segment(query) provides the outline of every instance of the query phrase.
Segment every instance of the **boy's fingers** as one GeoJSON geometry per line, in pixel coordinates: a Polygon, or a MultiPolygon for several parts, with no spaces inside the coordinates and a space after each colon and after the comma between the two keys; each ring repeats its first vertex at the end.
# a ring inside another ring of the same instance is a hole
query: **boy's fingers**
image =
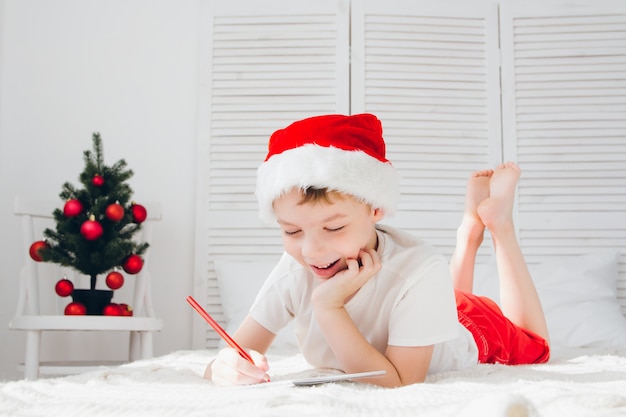
{"type": "Polygon", "coordinates": [[[266,372],[268,368],[266,360],[261,358],[259,353],[252,351],[257,358],[262,367],[256,366],[252,364],[240,356],[236,350],[229,348],[225,348],[219,352],[212,366],[213,375],[212,380],[218,385],[237,385],[254,384],[267,381],[268,379],[266,372]]]}
{"type": "Polygon", "coordinates": [[[375,250],[371,249],[363,249],[361,257],[364,267],[367,266],[367,267],[379,269],[381,265],[380,258],[375,250]]]}
{"type": "Polygon", "coordinates": [[[216,385],[221,386],[249,385],[256,384],[264,382],[268,379],[265,378],[259,378],[252,376],[248,375],[237,370],[229,367],[219,367],[219,366],[214,369],[214,374],[212,380],[216,385]]]}
{"type": "Polygon", "coordinates": [[[254,350],[251,350],[247,353],[249,353],[253,360],[256,366],[265,372],[269,371],[269,365],[267,361],[267,358],[262,354],[254,350]]]}

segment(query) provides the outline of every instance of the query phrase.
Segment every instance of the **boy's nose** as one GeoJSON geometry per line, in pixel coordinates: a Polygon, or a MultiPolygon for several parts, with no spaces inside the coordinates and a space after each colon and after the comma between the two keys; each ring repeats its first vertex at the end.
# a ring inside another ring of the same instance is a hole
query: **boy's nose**
{"type": "Polygon", "coordinates": [[[307,259],[315,259],[322,251],[323,247],[323,243],[320,239],[309,237],[304,239],[303,243],[301,248],[303,257],[307,259]]]}

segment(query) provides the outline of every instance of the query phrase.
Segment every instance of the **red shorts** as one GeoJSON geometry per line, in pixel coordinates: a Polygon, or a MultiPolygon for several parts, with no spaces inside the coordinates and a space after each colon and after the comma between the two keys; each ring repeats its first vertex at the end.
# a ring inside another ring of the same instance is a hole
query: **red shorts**
{"type": "Polygon", "coordinates": [[[497,363],[514,365],[525,364],[544,363],[548,361],[550,354],[550,349],[546,340],[532,332],[518,326],[505,317],[497,304],[490,299],[461,291],[455,290],[459,322],[471,332],[478,347],[478,363],[497,363]]]}

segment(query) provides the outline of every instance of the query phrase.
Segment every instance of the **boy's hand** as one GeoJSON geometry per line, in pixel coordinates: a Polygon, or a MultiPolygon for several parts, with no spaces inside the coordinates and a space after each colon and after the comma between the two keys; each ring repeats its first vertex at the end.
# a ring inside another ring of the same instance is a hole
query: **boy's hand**
{"type": "Polygon", "coordinates": [[[312,295],[312,303],[315,308],[326,308],[333,309],[340,308],[363,286],[380,270],[382,266],[380,258],[374,249],[362,249],[359,254],[359,259],[348,259],[347,264],[348,268],[338,273],[318,286],[314,291],[312,295]]]}
{"type": "Polygon", "coordinates": [[[225,348],[219,351],[215,359],[207,368],[204,377],[212,380],[217,386],[249,385],[270,381],[267,373],[269,367],[265,356],[253,350],[248,351],[257,366],[253,365],[245,359],[239,355],[237,351],[231,348],[225,348]]]}

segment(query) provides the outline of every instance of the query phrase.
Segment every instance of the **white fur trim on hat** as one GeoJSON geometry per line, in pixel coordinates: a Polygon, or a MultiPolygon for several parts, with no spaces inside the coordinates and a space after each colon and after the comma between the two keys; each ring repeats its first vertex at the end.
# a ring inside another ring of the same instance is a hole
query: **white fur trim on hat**
{"type": "Polygon", "coordinates": [[[348,151],[333,147],[325,147],[313,144],[306,144],[275,155],[258,167],[256,193],[259,205],[259,214],[262,220],[269,223],[276,219],[272,210],[274,200],[293,188],[305,189],[310,187],[323,188],[351,195],[377,208],[383,209],[386,214],[394,214],[398,195],[398,178],[395,168],[389,163],[382,162],[361,151],[348,151]]]}

